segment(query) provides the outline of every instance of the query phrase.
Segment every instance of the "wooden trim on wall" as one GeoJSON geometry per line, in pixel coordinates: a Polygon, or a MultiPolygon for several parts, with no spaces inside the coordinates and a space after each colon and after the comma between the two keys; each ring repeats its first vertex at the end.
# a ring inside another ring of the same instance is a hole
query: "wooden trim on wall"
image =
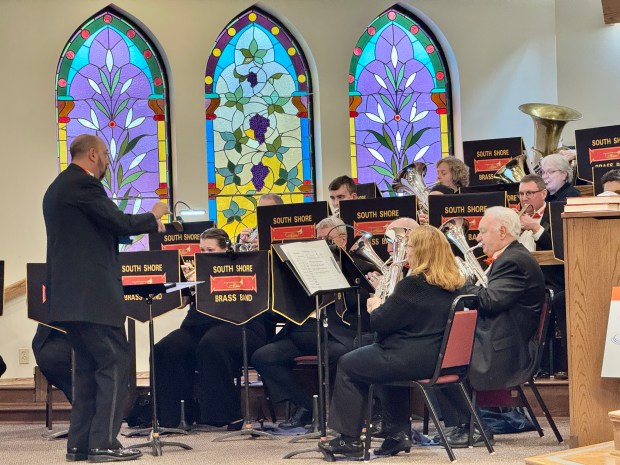
{"type": "Polygon", "coordinates": [[[26,284],[26,278],[24,278],[8,286],[4,289],[4,293],[5,303],[22,295],[26,294],[27,287],[26,284]]]}
{"type": "Polygon", "coordinates": [[[603,14],[605,24],[613,24],[620,23],[620,0],[602,0],[602,4],[603,14]]]}

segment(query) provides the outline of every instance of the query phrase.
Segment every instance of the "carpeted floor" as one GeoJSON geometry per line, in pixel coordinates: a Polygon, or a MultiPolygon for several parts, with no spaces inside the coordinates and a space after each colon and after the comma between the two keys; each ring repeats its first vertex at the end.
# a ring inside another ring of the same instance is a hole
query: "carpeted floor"
{"type": "MultiPolygon", "coordinates": [[[[162,456],[156,457],[150,455],[150,449],[142,449],[145,454],[139,461],[140,465],[155,464],[161,465],[176,464],[190,465],[223,464],[239,465],[248,464],[266,465],[277,464],[317,464],[324,463],[320,454],[316,452],[299,455],[288,461],[282,458],[286,453],[316,446],[316,441],[289,444],[290,437],[278,437],[274,440],[262,439],[251,439],[246,436],[239,437],[223,442],[211,442],[215,438],[222,435],[226,431],[215,429],[211,432],[192,433],[186,436],[167,436],[162,439],[183,442],[191,446],[193,450],[187,451],[174,447],[164,447],[162,456]]],[[[47,432],[41,425],[19,424],[0,424],[0,465],[42,465],[65,464],[66,440],[47,441],[42,435],[47,432]]],[[[525,457],[566,449],[566,443],[558,444],[552,432],[542,419],[546,435],[540,439],[536,432],[496,436],[495,453],[492,457],[485,448],[459,449],[454,451],[460,465],[513,464],[523,465],[525,457]]],[[[443,448],[435,446],[414,447],[411,454],[400,454],[394,457],[377,459],[380,463],[399,464],[411,463],[449,465],[449,460],[443,448]]],[[[568,418],[556,419],[559,428],[564,437],[568,438],[568,418]]],[[[122,438],[122,442],[126,446],[144,440],[122,438]]],[[[56,423],[55,430],[63,429],[68,425],[56,423]]]]}

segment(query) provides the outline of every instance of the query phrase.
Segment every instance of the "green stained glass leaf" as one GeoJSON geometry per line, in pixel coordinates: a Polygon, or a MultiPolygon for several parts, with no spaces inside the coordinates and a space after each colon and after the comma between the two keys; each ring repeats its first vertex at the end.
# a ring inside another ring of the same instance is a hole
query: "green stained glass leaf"
{"type": "Polygon", "coordinates": [[[117,179],[116,178],[117,184],[117,188],[121,189],[119,188],[122,186],[123,176],[124,175],[123,171],[123,167],[121,163],[118,163],[118,167],[116,175],[117,179]]]}
{"type": "Polygon", "coordinates": [[[255,55],[258,50],[258,44],[256,40],[254,39],[251,40],[249,47],[249,52],[253,55],[255,55]]]}
{"type": "Polygon", "coordinates": [[[120,113],[127,105],[129,101],[129,97],[121,102],[116,110],[115,111],[113,116],[112,114],[112,119],[117,117],[120,113]]]}
{"type": "Polygon", "coordinates": [[[286,169],[282,167],[280,167],[279,172],[279,177],[284,179],[288,179],[288,173],[286,169]]]}
{"type": "Polygon", "coordinates": [[[394,111],[396,111],[392,102],[383,94],[379,94],[383,102],[387,105],[394,111]]]}
{"type": "MultiPolygon", "coordinates": [[[[252,59],[253,55],[249,49],[242,48],[240,51],[245,59],[252,59]]],[[[245,60],[244,61],[245,63],[245,60]]]]}
{"type": "Polygon", "coordinates": [[[413,94],[410,93],[404,98],[402,102],[399,106],[399,113],[408,103],[411,99],[413,95],[413,94]]]}
{"type": "Polygon", "coordinates": [[[99,69],[99,73],[102,80],[102,82],[109,95],[111,95],[112,94],[109,82],[107,77],[103,70],[99,69]]]}
{"type": "Polygon", "coordinates": [[[95,104],[102,113],[104,113],[105,116],[111,119],[107,109],[106,109],[100,101],[96,100],[94,100],[95,104]]]}
{"type": "Polygon", "coordinates": [[[277,179],[274,183],[274,185],[281,186],[285,184],[286,184],[286,180],[284,179],[277,179]]]}
{"type": "Polygon", "coordinates": [[[227,101],[226,101],[224,105],[227,107],[233,107],[237,104],[233,101],[229,101],[231,100],[227,101]]]}
{"type": "Polygon", "coordinates": [[[121,71],[120,67],[115,74],[113,78],[113,81],[111,87],[111,93],[114,93],[115,90],[120,78],[121,71]]]}
{"type": "Polygon", "coordinates": [[[391,70],[387,65],[388,64],[384,64],[384,66],[388,79],[392,85],[395,90],[397,87],[395,82],[394,77],[391,70]]]}
{"type": "Polygon", "coordinates": [[[415,133],[413,131],[413,127],[412,130],[407,136],[403,150],[405,150],[412,146],[416,144],[425,131],[426,131],[431,128],[424,128],[419,131],[415,133]]]}
{"type": "Polygon", "coordinates": [[[231,174],[232,173],[235,171],[235,165],[232,161],[228,160],[227,167],[227,168],[231,174]]]}
{"type": "Polygon", "coordinates": [[[147,136],[147,134],[142,134],[130,140],[128,140],[129,136],[127,135],[126,139],[123,141],[119,155],[119,160],[125,155],[133,150],[137,144],[142,138],[147,136]],[[127,141],[127,143],[124,142],[127,141]]]}
{"type": "Polygon", "coordinates": [[[254,54],[255,59],[261,59],[265,57],[267,53],[267,50],[263,49],[256,51],[255,56],[254,54]]]}
{"type": "Polygon", "coordinates": [[[367,132],[368,132],[375,136],[376,140],[383,146],[389,149],[390,149],[390,146],[387,141],[385,137],[377,132],[378,131],[371,130],[367,130],[367,132]]]}
{"type": "Polygon", "coordinates": [[[370,167],[380,174],[388,177],[393,178],[394,174],[385,168],[377,165],[371,165],[370,167]]]}
{"type": "Polygon", "coordinates": [[[233,175],[233,183],[236,185],[241,185],[241,181],[240,177],[235,175],[234,177],[233,175]]]}
{"type": "Polygon", "coordinates": [[[388,145],[386,146],[393,152],[395,152],[394,147],[392,140],[390,136],[387,132],[384,125],[383,130],[383,134],[384,138],[388,145]]]}
{"type": "Polygon", "coordinates": [[[396,160],[396,157],[392,157],[391,160],[391,165],[392,173],[396,174],[398,172],[396,160]]]}
{"type": "Polygon", "coordinates": [[[405,66],[403,65],[400,70],[398,74],[396,85],[396,89],[398,89],[399,88],[403,78],[405,69],[405,66]]]}
{"type": "Polygon", "coordinates": [[[270,78],[270,79],[274,79],[275,80],[280,79],[283,75],[283,73],[277,73],[273,74],[270,78]]]}

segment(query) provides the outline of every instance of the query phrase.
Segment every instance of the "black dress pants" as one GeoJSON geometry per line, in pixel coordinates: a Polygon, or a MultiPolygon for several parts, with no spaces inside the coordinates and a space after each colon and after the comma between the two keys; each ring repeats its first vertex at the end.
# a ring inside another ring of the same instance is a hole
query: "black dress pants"
{"type": "MultiPolygon", "coordinates": [[[[312,410],[312,399],[298,381],[293,372],[295,358],[299,356],[317,355],[316,319],[309,319],[301,327],[289,322],[285,335],[276,335],[275,340],[257,350],[252,357],[251,365],[257,369],[267,386],[273,402],[280,402],[288,400],[296,406],[312,410]]],[[[338,360],[343,355],[349,350],[346,346],[328,335],[327,347],[330,371],[330,380],[333,381],[338,360]]]]}
{"type": "Polygon", "coordinates": [[[72,353],[71,344],[67,336],[58,331],[53,331],[47,338],[39,350],[34,352],[35,359],[41,371],[49,383],[61,390],[70,402],[72,402],[72,383],[71,372],[72,368],[71,361],[72,353]]]}
{"type": "MultiPolygon", "coordinates": [[[[159,423],[166,427],[177,427],[180,420],[180,401],[184,399],[186,407],[186,422],[191,423],[195,422],[217,425],[223,425],[242,418],[239,390],[234,381],[243,365],[242,327],[214,320],[214,324],[202,326],[186,326],[173,331],[155,345],[155,367],[159,423]],[[199,407],[199,412],[194,405],[194,384],[198,385],[196,395],[199,407]]],[[[264,325],[259,321],[250,321],[247,328],[248,358],[259,347],[265,343],[264,325]]]]}
{"type": "MultiPolygon", "coordinates": [[[[388,351],[375,344],[361,347],[342,356],[338,364],[333,394],[330,406],[330,416],[328,420],[329,427],[347,436],[359,438],[367,408],[369,385],[377,383],[414,379],[425,376],[424,372],[416,375],[415,368],[410,364],[404,363],[388,351]]],[[[378,385],[375,393],[381,401],[383,419],[388,432],[393,433],[410,430],[409,387],[402,387],[378,385]]]]}
{"type": "Polygon", "coordinates": [[[105,449],[122,447],[117,438],[128,398],[128,376],[130,361],[130,353],[124,327],[118,327],[82,322],[63,323],[68,333],[68,337],[75,352],[75,396],[72,407],[67,447],[85,451],[92,448],[105,449]]]}

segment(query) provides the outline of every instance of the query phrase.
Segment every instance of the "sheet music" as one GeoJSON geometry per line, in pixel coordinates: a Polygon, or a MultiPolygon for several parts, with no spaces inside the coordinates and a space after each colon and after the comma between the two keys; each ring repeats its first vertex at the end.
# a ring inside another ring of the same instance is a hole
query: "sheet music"
{"type": "Polygon", "coordinates": [[[320,291],[336,290],[350,287],[350,285],[342,273],[333,255],[326,242],[322,241],[300,242],[282,244],[281,248],[287,256],[289,261],[294,268],[306,287],[310,295],[320,291]]]}

